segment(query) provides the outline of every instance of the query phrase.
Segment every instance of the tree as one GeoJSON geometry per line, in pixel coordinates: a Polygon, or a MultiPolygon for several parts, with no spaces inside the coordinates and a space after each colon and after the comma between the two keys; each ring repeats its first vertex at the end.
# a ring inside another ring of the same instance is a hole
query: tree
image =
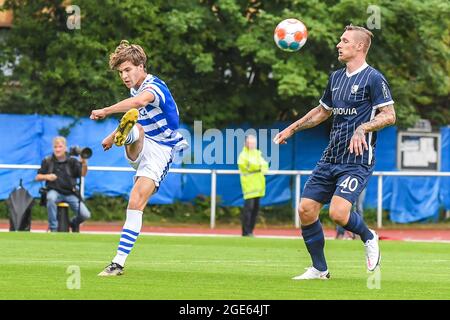
{"type": "MultiPolygon", "coordinates": [[[[0,108],[3,112],[61,114],[80,116],[88,116],[91,108],[106,106],[128,95],[115,72],[108,70],[108,56],[123,38],[141,44],[149,55],[149,71],[156,74],[168,83],[179,106],[182,120],[187,125],[200,118],[206,127],[222,127],[232,123],[267,124],[277,120],[294,120],[317,104],[326,84],[330,72],[340,67],[335,46],[347,23],[365,25],[369,16],[366,9],[374,1],[351,0],[281,0],[273,1],[245,0],[188,0],[184,1],[162,0],[143,1],[77,0],[81,13],[81,29],[68,30],[65,1],[7,0],[4,7],[14,10],[14,25],[1,45],[0,63],[13,65],[13,75],[1,77],[0,108]],[[285,53],[276,47],[272,39],[273,31],[278,22],[287,17],[297,17],[308,26],[309,36],[306,46],[297,53],[285,53]]],[[[449,96],[449,3],[433,0],[425,2],[413,0],[399,2],[383,0],[378,2],[381,15],[381,29],[373,30],[375,37],[369,56],[369,63],[383,72],[390,83],[395,101],[399,125],[412,125],[419,116],[431,119],[437,125],[449,122],[448,100],[449,96]]]]}

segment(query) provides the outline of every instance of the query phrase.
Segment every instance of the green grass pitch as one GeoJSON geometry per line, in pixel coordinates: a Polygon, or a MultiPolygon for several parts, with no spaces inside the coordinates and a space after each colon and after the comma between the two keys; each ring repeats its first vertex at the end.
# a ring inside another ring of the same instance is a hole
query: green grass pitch
{"type": "Polygon", "coordinates": [[[428,243],[381,241],[382,267],[380,273],[368,273],[365,268],[364,249],[360,241],[327,241],[325,249],[332,278],[327,281],[295,281],[290,278],[299,274],[311,263],[302,239],[282,239],[223,237],[140,236],[127,262],[124,276],[105,278],[96,276],[109,262],[115,253],[119,235],[73,234],[45,234],[20,232],[16,233],[0,233],[1,252],[0,257],[0,299],[104,299],[217,300],[255,300],[350,299],[450,299],[450,243],[428,243]],[[75,274],[67,273],[71,265],[79,269],[80,289],[68,289],[76,285],[75,274]]]}

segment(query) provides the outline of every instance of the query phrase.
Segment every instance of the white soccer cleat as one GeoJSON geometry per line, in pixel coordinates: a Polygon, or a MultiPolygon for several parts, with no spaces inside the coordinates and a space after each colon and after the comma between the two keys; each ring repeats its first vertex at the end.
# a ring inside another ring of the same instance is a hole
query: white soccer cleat
{"type": "Polygon", "coordinates": [[[315,279],[326,280],[330,278],[330,274],[328,270],[324,271],[320,271],[315,268],[311,266],[312,267],[306,268],[305,268],[307,271],[301,275],[292,278],[292,280],[311,280],[315,279]]]}
{"type": "Polygon", "coordinates": [[[379,239],[378,234],[374,231],[370,229],[370,230],[374,236],[374,238],[365,242],[364,244],[366,252],[366,259],[367,269],[370,271],[374,271],[379,264],[380,264],[381,257],[378,240],[379,242],[379,239]]]}

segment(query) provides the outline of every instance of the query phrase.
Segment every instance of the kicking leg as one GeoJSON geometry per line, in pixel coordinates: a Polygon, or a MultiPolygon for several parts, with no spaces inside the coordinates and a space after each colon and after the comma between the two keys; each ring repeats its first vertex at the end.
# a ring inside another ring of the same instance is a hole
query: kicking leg
{"type": "Polygon", "coordinates": [[[116,146],[123,146],[127,141],[129,137],[129,134],[132,129],[136,123],[138,119],[139,114],[138,110],[133,108],[133,109],[128,110],[123,116],[120,121],[119,125],[116,130],[114,137],[114,142],[116,146]]]}
{"type": "Polygon", "coordinates": [[[126,141],[125,142],[125,148],[127,155],[128,158],[133,161],[136,161],[143,148],[144,144],[144,138],[145,134],[143,129],[141,125],[139,124],[135,124],[129,133],[126,141]]]}
{"type": "Polygon", "coordinates": [[[102,146],[105,151],[109,150],[113,144],[120,147],[120,146],[133,144],[135,141],[139,139],[139,130],[135,129],[139,114],[137,109],[131,109],[127,111],[121,119],[117,128],[102,141],[102,146]]]}

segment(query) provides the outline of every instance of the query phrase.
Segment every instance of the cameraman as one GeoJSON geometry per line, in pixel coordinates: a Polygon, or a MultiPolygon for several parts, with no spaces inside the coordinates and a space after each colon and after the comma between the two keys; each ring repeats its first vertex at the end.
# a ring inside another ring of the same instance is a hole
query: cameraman
{"type": "Polygon", "coordinates": [[[46,181],[46,187],[47,191],[46,202],[48,213],[49,231],[53,232],[57,230],[58,226],[57,215],[57,202],[67,202],[76,215],[70,222],[70,226],[73,232],[79,232],[79,225],[84,221],[90,218],[91,214],[84,203],[79,192],[76,187],[77,183],[77,179],[86,176],[87,172],[87,160],[83,158],[79,161],[75,158],[69,156],[67,149],[66,138],[60,136],[53,138],[53,154],[45,158],[42,162],[41,166],[35,179],[38,181],[46,181]]]}

